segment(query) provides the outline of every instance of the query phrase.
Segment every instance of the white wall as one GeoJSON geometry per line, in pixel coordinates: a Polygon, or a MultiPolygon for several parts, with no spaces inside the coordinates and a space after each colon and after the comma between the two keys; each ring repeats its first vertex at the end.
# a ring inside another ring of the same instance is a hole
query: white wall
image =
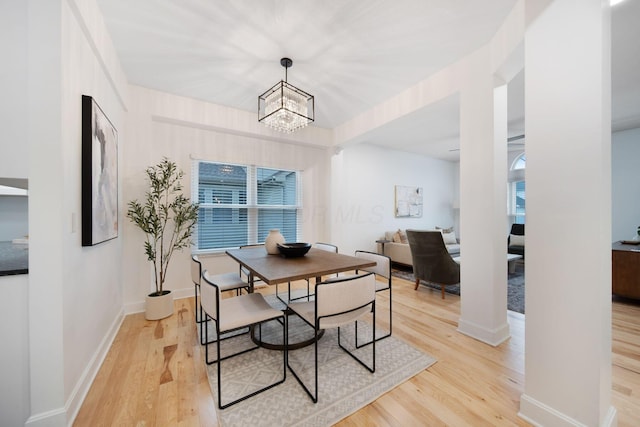
{"type": "Polygon", "coordinates": [[[22,238],[28,234],[28,198],[25,196],[0,196],[0,241],[10,241],[15,238],[22,238]]]}
{"type": "MultiPolygon", "coordinates": [[[[3,55],[3,64],[0,68],[0,90],[3,95],[0,99],[0,126],[2,133],[0,140],[0,177],[26,179],[28,175],[27,109],[27,2],[20,0],[0,1],[0,51],[3,55]]],[[[28,322],[28,275],[11,276],[0,277],[0,291],[4,304],[0,320],[0,335],[3,340],[3,350],[0,357],[0,376],[3,384],[0,388],[0,425],[23,425],[28,418],[30,405],[28,322]]],[[[27,233],[28,228],[27,211],[27,197],[0,196],[0,241],[9,240],[27,233]],[[24,212],[24,219],[19,219],[22,215],[17,212],[24,212]]]]}
{"type": "MultiPolygon", "coordinates": [[[[27,21],[21,23],[28,29],[28,51],[29,123],[38,125],[29,126],[29,220],[30,242],[29,284],[30,396],[30,415],[27,425],[66,425],[72,420],[94,377],[122,318],[121,237],[93,247],[82,248],[80,235],[81,187],[81,95],[92,95],[118,130],[123,129],[126,107],[126,82],[95,1],[57,0],[33,0],[28,3],[27,21]]],[[[123,131],[119,135],[119,146],[127,145],[123,131]]]]}
{"type": "Polygon", "coordinates": [[[29,369],[28,342],[25,338],[28,334],[28,314],[26,310],[28,294],[28,275],[23,275],[0,276],[0,291],[3,301],[8,301],[0,311],[0,336],[2,340],[3,351],[0,352],[0,372],[2,380],[2,387],[0,387],[0,426],[20,426],[24,424],[29,414],[29,369]]]}
{"type": "Polygon", "coordinates": [[[376,240],[384,236],[384,231],[409,228],[420,229],[454,226],[454,221],[452,204],[457,190],[455,186],[457,169],[455,163],[364,144],[349,146],[332,157],[331,192],[331,207],[330,211],[331,233],[329,242],[338,245],[340,253],[353,253],[356,249],[376,251],[376,240]],[[423,187],[423,216],[419,218],[395,218],[394,208],[395,198],[395,185],[423,187]]]}
{"type": "MultiPolygon", "coordinates": [[[[144,171],[148,166],[155,165],[165,156],[176,162],[185,174],[183,181],[185,194],[191,195],[192,159],[257,165],[269,167],[302,170],[303,191],[303,239],[313,241],[325,234],[326,225],[322,214],[326,209],[328,194],[329,166],[329,147],[332,142],[332,132],[312,126],[289,136],[273,131],[258,123],[257,114],[134,86],[130,86],[131,111],[128,116],[127,139],[133,143],[123,146],[123,161],[120,169],[123,182],[123,207],[131,199],[143,199],[146,186],[144,171]]],[[[143,252],[144,234],[127,219],[123,217],[123,264],[124,298],[127,312],[142,311],[144,298],[152,290],[151,268],[143,252]]],[[[174,253],[165,288],[174,290],[174,298],[193,295],[193,286],[190,280],[190,250],[174,253]]],[[[224,254],[202,257],[206,268],[218,272],[237,271],[237,263],[224,254]]]]}
{"type": "Polygon", "coordinates": [[[2,136],[0,144],[2,151],[0,158],[0,177],[7,178],[27,178],[28,170],[27,117],[27,28],[25,24],[27,17],[27,2],[14,0],[4,1],[0,2],[0,48],[3,58],[0,74],[0,127],[2,131],[2,136]]]}
{"type": "Polygon", "coordinates": [[[636,235],[637,228],[640,224],[640,167],[638,167],[640,158],[640,128],[612,133],[612,219],[612,240],[630,239],[636,235]]]}
{"type": "MultiPolygon", "coordinates": [[[[90,385],[98,363],[122,317],[122,285],[120,265],[122,237],[91,247],[82,247],[79,229],[81,214],[81,165],[80,161],[81,145],[81,95],[89,95],[93,97],[119,132],[118,139],[120,163],[122,147],[128,144],[124,130],[126,106],[123,101],[126,97],[126,82],[97,6],[93,1],[65,2],[62,15],[62,61],[63,79],[62,102],[62,147],[64,170],[63,210],[62,214],[65,270],[63,276],[64,306],[63,317],[65,401],[77,403],[82,396],[74,396],[90,385]]],[[[120,197],[119,206],[123,205],[120,197]]]]}

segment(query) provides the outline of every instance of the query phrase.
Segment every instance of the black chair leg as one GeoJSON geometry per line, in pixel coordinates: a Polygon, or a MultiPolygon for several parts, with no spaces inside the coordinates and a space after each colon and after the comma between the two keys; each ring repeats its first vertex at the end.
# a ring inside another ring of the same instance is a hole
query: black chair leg
{"type": "Polygon", "coordinates": [[[305,297],[305,295],[296,297],[294,298],[291,297],[291,282],[288,282],[288,291],[287,298],[286,302],[283,298],[281,298],[278,292],[278,284],[276,284],[276,296],[282,303],[286,305],[290,302],[295,301],[306,298],[307,301],[311,301],[311,297],[315,295],[310,293],[310,284],[308,279],[306,280],[307,284],[307,293],[305,297]]]}
{"type": "MultiPolygon", "coordinates": [[[[208,349],[208,344],[205,348],[205,362],[208,364],[217,364],[217,375],[218,403],[218,407],[222,410],[272,388],[283,383],[286,379],[286,369],[288,361],[288,356],[287,349],[288,341],[287,320],[286,315],[284,315],[283,328],[283,342],[284,346],[283,355],[283,375],[281,379],[260,389],[250,393],[228,403],[222,404],[222,361],[226,360],[231,358],[254,350],[260,348],[260,346],[255,346],[221,358],[221,354],[220,341],[225,340],[216,340],[217,355],[215,360],[211,361],[209,360],[208,349]]],[[[208,333],[208,323],[205,321],[205,329],[208,333]]],[[[260,336],[261,336],[261,323],[258,324],[260,336]]],[[[216,323],[216,329],[219,336],[217,324],[216,323]]]]}
{"type": "Polygon", "coordinates": [[[341,335],[340,334],[340,328],[338,328],[338,341],[339,347],[369,371],[369,372],[374,373],[375,371],[375,361],[376,357],[375,346],[377,340],[375,338],[375,320],[376,316],[375,311],[375,304],[372,308],[373,317],[372,332],[372,341],[368,344],[372,344],[372,353],[373,359],[372,364],[373,365],[369,366],[363,361],[356,356],[342,345],[340,339],[341,335]]]}
{"type": "MultiPolygon", "coordinates": [[[[386,338],[390,337],[392,334],[392,295],[391,288],[389,288],[389,332],[382,336],[375,338],[375,341],[379,341],[386,338]]],[[[355,345],[357,349],[361,348],[372,343],[372,341],[368,341],[363,343],[358,344],[358,320],[355,323],[355,341],[356,345],[355,345]]]]}
{"type": "Polygon", "coordinates": [[[199,285],[195,284],[194,285],[194,289],[195,303],[194,308],[195,322],[200,324],[203,320],[203,311],[200,304],[198,303],[199,299],[198,297],[199,293],[198,291],[199,289],[199,285]]]}
{"type": "MultiPolygon", "coordinates": [[[[208,327],[206,324],[212,319],[207,315],[203,313],[205,312],[201,309],[203,317],[200,323],[200,345],[206,345],[216,343],[218,340],[218,336],[216,333],[216,338],[208,342],[208,327]],[[202,329],[204,324],[204,330],[202,329]]],[[[249,333],[252,329],[248,327],[246,332],[238,334],[228,334],[220,339],[224,340],[228,339],[249,333]]]]}
{"type": "MultiPolygon", "coordinates": [[[[314,345],[315,393],[312,393],[292,367],[287,360],[287,367],[297,381],[314,403],[318,402],[319,391],[318,376],[318,346],[319,324],[314,327],[314,345]]],[[[338,344],[340,348],[348,354],[371,373],[375,373],[375,361],[376,357],[375,342],[376,344],[375,335],[375,320],[376,316],[375,311],[375,301],[372,305],[373,320],[372,333],[372,339],[370,343],[372,346],[372,364],[369,366],[342,345],[340,337],[341,337],[340,332],[341,328],[338,326],[338,344]]]]}
{"type": "Polygon", "coordinates": [[[316,327],[314,327],[314,347],[315,375],[315,394],[311,392],[307,386],[291,366],[287,356],[287,367],[297,381],[301,386],[308,396],[310,397],[314,404],[318,402],[318,333],[319,329],[316,327]]]}

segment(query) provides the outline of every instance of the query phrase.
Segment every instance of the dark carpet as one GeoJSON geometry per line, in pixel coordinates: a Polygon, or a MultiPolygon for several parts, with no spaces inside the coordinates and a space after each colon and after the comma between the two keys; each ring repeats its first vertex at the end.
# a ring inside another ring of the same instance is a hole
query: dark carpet
{"type": "MultiPolygon", "coordinates": [[[[516,262],[515,272],[508,275],[508,310],[524,314],[525,312],[525,280],[524,263],[520,262],[516,262]]],[[[411,267],[395,264],[392,269],[392,275],[398,277],[408,280],[415,283],[415,279],[411,267]]],[[[451,294],[460,295],[460,290],[459,285],[445,286],[445,292],[451,294]]],[[[440,292],[440,286],[427,283],[421,281],[421,286],[426,286],[431,288],[440,292]]]]}

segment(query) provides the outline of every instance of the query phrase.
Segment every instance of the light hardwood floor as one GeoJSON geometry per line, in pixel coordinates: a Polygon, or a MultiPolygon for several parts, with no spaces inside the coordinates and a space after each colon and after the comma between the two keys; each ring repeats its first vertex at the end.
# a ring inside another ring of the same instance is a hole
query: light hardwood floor
{"type": "MultiPolygon", "coordinates": [[[[394,335],[438,358],[436,364],[339,423],[338,426],[524,426],[529,425],[517,416],[524,378],[524,316],[509,311],[512,338],[495,348],[456,332],[459,313],[459,297],[448,295],[442,300],[439,292],[421,288],[414,292],[412,282],[394,278],[394,335]]],[[[143,313],[127,316],[74,422],[74,426],[216,426],[216,407],[210,391],[194,321],[194,299],[175,300],[175,312],[171,317],[158,321],[145,321],[143,313]]],[[[613,405],[618,409],[619,427],[640,426],[640,305],[615,301],[613,305],[613,405]]],[[[381,294],[378,306],[378,319],[387,319],[388,301],[381,294]]],[[[274,291],[268,288],[260,291],[266,293],[274,291]]]]}

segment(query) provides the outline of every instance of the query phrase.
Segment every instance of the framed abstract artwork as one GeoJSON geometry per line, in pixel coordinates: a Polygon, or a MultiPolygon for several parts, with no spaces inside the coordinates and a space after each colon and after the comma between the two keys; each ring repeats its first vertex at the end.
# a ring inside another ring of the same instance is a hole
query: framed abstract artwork
{"type": "Polygon", "coordinates": [[[81,175],[82,183],[82,246],[92,246],[116,238],[118,234],[118,162],[117,131],[102,110],[91,96],[82,95],[82,171],[81,175]]]}
{"type": "Polygon", "coordinates": [[[405,186],[395,185],[395,217],[412,217],[417,218],[422,217],[423,197],[423,192],[421,187],[405,186]]]}

